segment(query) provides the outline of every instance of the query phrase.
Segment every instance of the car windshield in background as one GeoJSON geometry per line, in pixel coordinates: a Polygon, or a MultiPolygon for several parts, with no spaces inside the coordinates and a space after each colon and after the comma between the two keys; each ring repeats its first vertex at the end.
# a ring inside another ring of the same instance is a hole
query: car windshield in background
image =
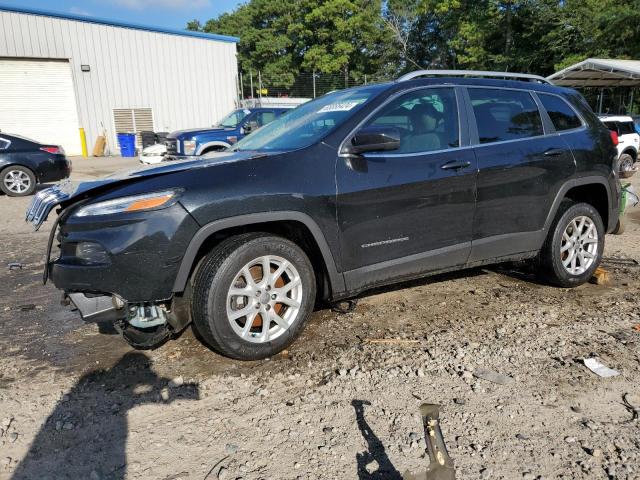
{"type": "Polygon", "coordinates": [[[248,110],[240,109],[232,112],[221,120],[218,124],[218,126],[226,128],[234,128],[241,122],[243,118],[247,116],[251,112],[248,110]]]}
{"type": "Polygon", "coordinates": [[[302,105],[292,110],[238,142],[232,149],[236,151],[245,150],[292,150],[308,146],[318,141],[340,125],[370,100],[375,97],[383,87],[377,85],[331,93],[302,105]]]}

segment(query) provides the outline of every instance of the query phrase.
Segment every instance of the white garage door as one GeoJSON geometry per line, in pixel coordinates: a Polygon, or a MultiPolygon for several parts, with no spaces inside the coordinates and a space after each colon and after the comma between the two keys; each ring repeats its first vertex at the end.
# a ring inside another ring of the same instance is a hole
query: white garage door
{"type": "Polygon", "coordinates": [[[28,137],[42,143],[62,145],[68,155],[80,155],[81,151],[76,103],[69,61],[16,59],[0,59],[0,130],[28,137]]]}

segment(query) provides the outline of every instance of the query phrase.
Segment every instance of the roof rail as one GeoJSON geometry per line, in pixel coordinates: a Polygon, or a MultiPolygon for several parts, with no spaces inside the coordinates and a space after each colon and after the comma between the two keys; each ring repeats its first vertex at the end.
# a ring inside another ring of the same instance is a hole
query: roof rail
{"type": "Polygon", "coordinates": [[[397,79],[398,82],[408,81],[423,76],[450,76],[448,77],[459,76],[484,77],[493,78],[514,79],[523,80],[545,84],[552,84],[549,80],[541,76],[530,74],[507,72],[478,71],[474,70],[420,70],[405,74],[397,79]]]}

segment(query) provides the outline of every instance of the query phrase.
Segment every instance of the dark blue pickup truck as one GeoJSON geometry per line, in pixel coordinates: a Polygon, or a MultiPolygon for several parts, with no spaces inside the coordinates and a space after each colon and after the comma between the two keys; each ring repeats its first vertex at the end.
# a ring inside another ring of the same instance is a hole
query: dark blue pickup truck
{"type": "Polygon", "coordinates": [[[234,110],[213,127],[197,129],[181,130],[173,132],[166,138],[167,156],[196,156],[215,151],[224,150],[238,141],[248,134],[269,123],[287,111],[287,108],[246,108],[234,110]]]}

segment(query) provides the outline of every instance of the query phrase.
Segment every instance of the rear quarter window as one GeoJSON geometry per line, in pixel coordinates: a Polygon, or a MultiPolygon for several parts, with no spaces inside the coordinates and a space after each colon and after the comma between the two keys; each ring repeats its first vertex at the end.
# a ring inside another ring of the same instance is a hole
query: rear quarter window
{"type": "Polygon", "coordinates": [[[636,133],[632,122],[619,122],[619,134],[621,135],[632,134],[636,133]]]}
{"type": "Polygon", "coordinates": [[[538,93],[538,96],[544,108],[547,112],[556,130],[561,131],[582,127],[582,121],[570,105],[564,100],[558,96],[538,93]]]}
{"type": "Polygon", "coordinates": [[[11,142],[3,138],[0,138],[0,150],[5,150],[9,147],[10,143],[11,142]]]}

